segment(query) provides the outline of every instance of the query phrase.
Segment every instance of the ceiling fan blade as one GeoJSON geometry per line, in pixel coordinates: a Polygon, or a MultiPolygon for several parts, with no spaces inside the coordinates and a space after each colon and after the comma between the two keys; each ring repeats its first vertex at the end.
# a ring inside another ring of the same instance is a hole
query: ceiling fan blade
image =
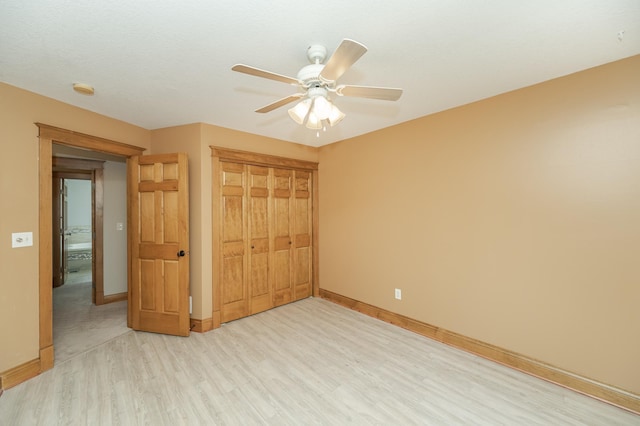
{"type": "Polygon", "coordinates": [[[232,71],[235,71],[255,76],[269,79],[286,83],[294,85],[298,85],[301,83],[297,79],[283,75],[260,69],[250,66],[242,64],[237,64],[232,67],[232,71]]]}
{"type": "Polygon", "coordinates": [[[336,88],[336,93],[340,96],[359,97],[382,100],[397,101],[401,96],[404,90],[397,88],[389,88],[381,87],[363,86],[341,85],[336,88]]]}
{"type": "Polygon", "coordinates": [[[263,107],[256,110],[255,112],[262,113],[266,113],[297,100],[304,96],[304,94],[295,94],[281,99],[263,107]]]}
{"type": "Polygon", "coordinates": [[[367,52],[367,48],[360,43],[349,39],[344,39],[327,62],[320,74],[320,79],[326,82],[335,81],[347,71],[363,54],[367,52]]]}

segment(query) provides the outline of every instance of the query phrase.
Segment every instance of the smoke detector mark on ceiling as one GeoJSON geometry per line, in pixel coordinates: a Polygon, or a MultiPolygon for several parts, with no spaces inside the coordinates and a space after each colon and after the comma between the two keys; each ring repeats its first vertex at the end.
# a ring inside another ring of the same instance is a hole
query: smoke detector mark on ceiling
{"type": "Polygon", "coordinates": [[[74,83],[73,86],[74,91],[81,94],[90,96],[94,95],[94,88],[91,86],[87,84],[81,83],[74,83]]]}

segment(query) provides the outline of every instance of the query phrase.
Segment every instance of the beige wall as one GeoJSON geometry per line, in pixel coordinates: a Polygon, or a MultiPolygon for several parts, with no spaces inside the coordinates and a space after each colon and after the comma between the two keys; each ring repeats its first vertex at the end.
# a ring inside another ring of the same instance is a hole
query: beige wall
{"type": "Polygon", "coordinates": [[[320,148],[320,282],[322,288],[483,341],[640,394],[640,173],[640,56],[617,62],[320,148]],[[394,288],[402,288],[403,300],[394,300],[394,288]]]}
{"type": "Polygon", "coordinates": [[[193,301],[192,319],[210,319],[212,315],[212,274],[211,261],[212,257],[211,210],[211,153],[210,146],[216,146],[312,161],[317,161],[318,156],[316,148],[286,142],[206,124],[199,123],[154,130],[152,132],[152,153],[184,152],[188,154],[189,160],[190,206],[190,290],[193,301]]]}
{"type": "Polygon", "coordinates": [[[110,295],[122,293],[126,293],[128,289],[127,257],[127,164],[107,160],[104,164],[103,183],[104,187],[103,212],[103,285],[104,295],[110,295]],[[116,229],[118,222],[123,224],[123,230],[116,229]]]}
{"type": "Polygon", "coordinates": [[[147,130],[84,110],[7,85],[0,83],[0,144],[2,151],[0,158],[0,198],[2,205],[0,212],[0,372],[37,358],[39,354],[38,293],[38,130],[34,123],[39,122],[148,148],[151,136],[147,130]],[[11,249],[11,232],[30,232],[34,234],[34,247],[11,249]]]}

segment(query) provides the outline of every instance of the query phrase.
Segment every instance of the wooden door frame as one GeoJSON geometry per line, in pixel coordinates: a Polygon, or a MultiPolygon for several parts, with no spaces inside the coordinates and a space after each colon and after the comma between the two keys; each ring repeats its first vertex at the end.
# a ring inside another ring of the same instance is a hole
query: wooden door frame
{"type": "Polygon", "coordinates": [[[52,196],[52,165],[53,143],[99,152],[121,156],[127,158],[142,154],[146,149],[135,146],[68,130],[40,123],[35,123],[39,130],[39,240],[38,250],[39,256],[39,366],[40,372],[50,369],[54,366],[54,358],[52,324],[52,196]]]}
{"type": "Polygon", "coordinates": [[[54,157],[52,160],[53,174],[59,176],[64,179],[78,179],[91,180],[92,186],[92,202],[91,200],[92,219],[92,304],[101,305],[110,302],[104,296],[103,240],[103,234],[104,178],[104,161],[72,158],[60,157],[54,157]]]}

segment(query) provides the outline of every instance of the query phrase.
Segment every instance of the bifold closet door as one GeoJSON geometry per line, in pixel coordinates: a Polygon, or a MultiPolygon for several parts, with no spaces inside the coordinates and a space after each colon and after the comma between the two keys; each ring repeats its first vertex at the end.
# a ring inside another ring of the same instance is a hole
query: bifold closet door
{"type": "Polygon", "coordinates": [[[213,291],[213,317],[214,329],[221,324],[311,296],[314,283],[314,195],[314,174],[318,167],[315,163],[212,147],[214,153],[213,168],[215,172],[213,194],[214,198],[213,291]]]}

